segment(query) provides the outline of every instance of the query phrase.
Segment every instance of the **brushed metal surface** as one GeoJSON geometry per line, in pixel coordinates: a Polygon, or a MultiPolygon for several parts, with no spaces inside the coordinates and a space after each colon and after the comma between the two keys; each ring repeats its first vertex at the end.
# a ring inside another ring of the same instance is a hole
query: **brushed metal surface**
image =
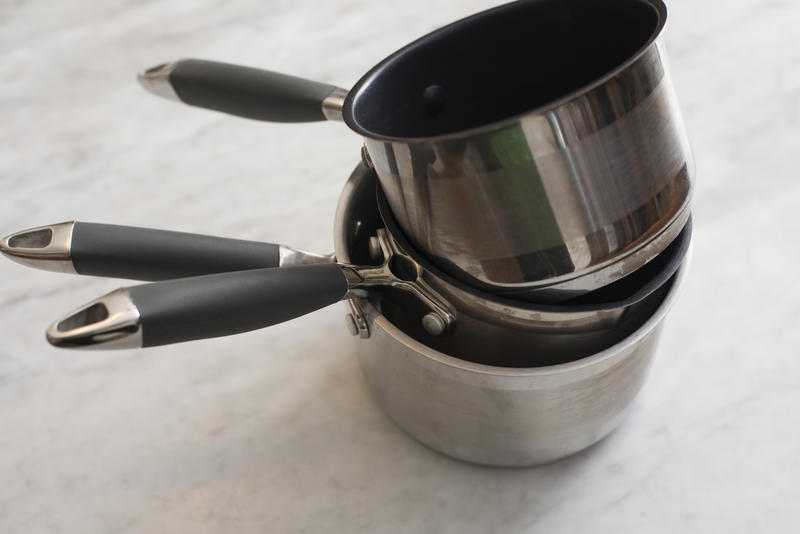
{"type": "Polygon", "coordinates": [[[658,312],[634,334],[605,351],[579,361],[537,369],[512,369],[477,365],[446,356],[408,337],[372,307],[367,307],[371,336],[357,341],[359,361],[376,400],[398,425],[421,442],[438,451],[461,460],[482,464],[504,466],[529,466],[550,462],[577,452],[597,442],[619,425],[632,401],[643,385],[656,348],[663,320],[677,288],[676,284],[658,312]]]}

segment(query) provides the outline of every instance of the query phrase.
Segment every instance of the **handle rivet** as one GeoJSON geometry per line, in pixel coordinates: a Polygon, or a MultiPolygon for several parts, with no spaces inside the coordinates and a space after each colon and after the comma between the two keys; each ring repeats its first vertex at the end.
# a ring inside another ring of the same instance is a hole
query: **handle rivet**
{"type": "Polygon", "coordinates": [[[422,326],[427,333],[433,336],[439,336],[444,332],[446,325],[439,315],[433,312],[430,312],[422,318],[422,326]]]}

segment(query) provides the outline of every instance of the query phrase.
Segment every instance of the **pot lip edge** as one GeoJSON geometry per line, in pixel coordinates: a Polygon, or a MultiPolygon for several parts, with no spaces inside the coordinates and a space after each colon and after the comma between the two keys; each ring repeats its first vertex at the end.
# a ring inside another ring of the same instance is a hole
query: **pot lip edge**
{"type": "Polygon", "coordinates": [[[680,267],[672,278],[672,284],[663,300],[649,318],[636,330],[610,347],[589,356],[572,361],[550,366],[522,368],[493,366],[471,362],[454,357],[433,349],[409,336],[392,323],[366,299],[359,299],[367,312],[380,327],[396,341],[413,351],[421,357],[456,371],[485,376],[517,378],[546,377],[554,377],[596,366],[625,354],[662,323],[675,301],[687,274],[691,259],[693,246],[690,241],[689,249],[680,267]]]}

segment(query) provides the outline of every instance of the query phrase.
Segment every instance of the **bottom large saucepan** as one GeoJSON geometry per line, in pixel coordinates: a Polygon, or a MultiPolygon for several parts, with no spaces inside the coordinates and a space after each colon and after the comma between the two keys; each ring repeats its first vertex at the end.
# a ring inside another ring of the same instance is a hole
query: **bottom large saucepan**
{"type": "MultiPolygon", "coordinates": [[[[609,347],[583,358],[560,364],[530,368],[483,365],[445,354],[420,341],[396,325],[397,315],[390,318],[380,310],[396,306],[391,300],[397,295],[389,293],[351,300],[348,318],[354,333],[360,333],[356,348],[361,365],[377,401],[394,421],[410,434],[433,449],[465,461],[498,466],[529,466],[553,461],[588,447],[610,433],[621,421],[644,381],[656,348],[664,319],[675,298],[687,267],[684,259],[683,265],[655,296],[652,305],[634,312],[636,327],[609,347]]],[[[355,173],[340,201],[335,234],[337,254],[340,261],[356,261],[365,253],[360,235],[369,233],[364,227],[371,219],[372,197],[360,185],[367,175],[355,173]]],[[[529,361],[540,363],[542,347],[532,342],[528,347],[517,347],[529,361]]],[[[469,343],[458,343],[458,335],[454,332],[451,354],[470,354],[469,343]]],[[[502,347],[502,338],[494,337],[486,341],[502,347]]]]}
{"type": "Polygon", "coordinates": [[[390,321],[369,301],[359,300],[359,306],[368,335],[357,341],[358,358],[376,400],[399,426],[431,448],[465,461],[500,466],[529,466],[553,461],[588,447],[610,433],[622,420],[627,409],[642,386],[655,351],[664,319],[676,295],[683,267],[659,306],[643,325],[618,343],[591,356],[564,364],[535,368],[507,368],[476,364],[446,355],[423,344],[406,334],[390,321]]]}

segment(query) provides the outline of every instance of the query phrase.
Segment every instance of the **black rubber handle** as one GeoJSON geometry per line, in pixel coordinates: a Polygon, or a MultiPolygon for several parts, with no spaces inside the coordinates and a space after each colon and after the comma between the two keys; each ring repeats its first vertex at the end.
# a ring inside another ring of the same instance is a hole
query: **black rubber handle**
{"type": "Polygon", "coordinates": [[[154,346],[224,336],[251,331],[289,320],[327,306],[342,299],[347,292],[348,286],[341,268],[335,263],[272,269],[262,269],[213,275],[149,284],[127,288],[131,299],[140,312],[144,347],[154,346]]]}
{"type": "Polygon", "coordinates": [[[278,73],[224,63],[194,59],[179,60],[170,75],[170,82],[179,99],[188,104],[251,119],[276,122],[309,122],[326,120],[321,107],[323,100],[337,87],[330,85],[278,73]]]}
{"type": "Polygon", "coordinates": [[[163,280],[227,272],[279,266],[279,245],[178,232],[102,224],[76,222],[73,229],[70,253],[74,268],[79,274],[140,280],[163,280]]]}

